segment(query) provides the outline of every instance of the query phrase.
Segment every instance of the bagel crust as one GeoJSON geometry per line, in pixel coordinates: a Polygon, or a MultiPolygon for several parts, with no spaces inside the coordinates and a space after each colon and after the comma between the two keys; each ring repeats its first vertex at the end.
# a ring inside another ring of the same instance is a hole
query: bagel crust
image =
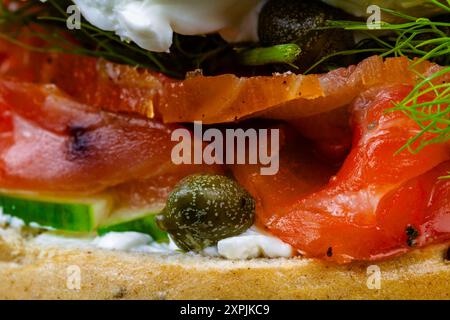
{"type": "Polygon", "coordinates": [[[450,299],[450,264],[448,256],[449,243],[431,246],[424,249],[418,249],[398,258],[376,263],[354,263],[347,265],[337,265],[311,259],[300,258],[284,259],[256,259],[245,261],[234,261],[179,253],[167,254],[154,254],[132,253],[55,245],[44,246],[33,243],[33,236],[11,228],[0,230],[0,299],[450,299]],[[370,285],[373,267],[379,270],[381,276],[378,289],[370,285]],[[72,283],[74,273],[78,276],[79,282],[72,283]]]}

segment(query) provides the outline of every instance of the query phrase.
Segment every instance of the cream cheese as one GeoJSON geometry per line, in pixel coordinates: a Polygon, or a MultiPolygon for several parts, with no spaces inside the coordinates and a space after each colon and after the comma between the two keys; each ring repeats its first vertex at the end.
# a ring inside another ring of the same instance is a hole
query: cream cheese
{"type": "Polygon", "coordinates": [[[254,228],[252,228],[243,234],[238,236],[224,239],[219,241],[217,245],[218,254],[223,257],[228,259],[237,260],[249,259],[261,257],[272,258],[281,258],[279,257],[287,258],[293,256],[293,248],[279,239],[270,235],[264,234],[254,228]]]}
{"type": "Polygon", "coordinates": [[[219,1],[203,0],[74,0],[82,15],[92,24],[103,30],[115,32],[123,41],[132,41],[145,49],[156,52],[167,52],[171,45],[174,32],[185,35],[197,35],[218,32],[229,42],[252,41],[257,41],[257,25],[259,12],[266,0],[223,0],[219,1]]]}
{"type": "Polygon", "coordinates": [[[0,207],[0,227],[10,227],[14,229],[20,230],[25,225],[24,221],[18,218],[4,213],[2,207],[0,207]]]}
{"type": "Polygon", "coordinates": [[[103,236],[96,238],[92,243],[98,248],[111,250],[128,251],[132,250],[136,248],[148,245],[152,242],[152,238],[146,234],[135,232],[109,232],[103,236]]]}
{"type": "MultiPolygon", "coordinates": [[[[167,243],[160,243],[153,241],[152,237],[146,234],[135,232],[111,232],[101,236],[86,235],[77,237],[68,235],[61,232],[50,230],[39,235],[33,239],[34,243],[40,245],[53,245],[69,247],[78,247],[82,248],[93,247],[100,249],[122,251],[148,253],[162,253],[167,254],[181,251],[172,239],[167,243]]],[[[243,260],[261,257],[270,258],[287,258],[293,256],[294,251],[292,247],[279,239],[268,234],[263,233],[254,226],[241,235],[227,238],[219,241],[217,245],[206,248],[201,252],[202,255],[212,257],[221,257],[233,260],[243,260]]],[[[21,219],[5,214],[0,206],[0,227],[8,227],[20,230],[25,224],[21,219]]],[[[32,227],[41,228],[39,225],[29,225],[32,227]]]]}
{"type": "MultiPolygon", "coordinates": [[[[223,239],[219,241],[217,245],[205,248],[201,253],[203,256],[221,257],[232,260],[243,260],[255,258],[288,258],[293,256],[294,252],[293,248],[279,239],[268,234],[264,233],[254,226],[240,235],[223,239]]],[[[170,246],[179,250],[171,238],[170,246]]]]}
{"type": "MultiPolygon", "coordinates": [[[[34,242],[40,245],[58,245],[74,247],[94,247],[99,249],[147,253],[159,253],[168,254],[181,251],[172,240],[170,243],[160,243],[154,242],[150,236],[146,234],[135,232],[111,232],[100,237],[82,238],[67,237],[59,233],[50,232],[41,234],[34,239],[34,242]]],[[[242,260],[262,257],[265,258],[288,258],[292,256],[294,251],[291,246],[283,242],[278,238],[262,233],[254,227],[241,235],[220,240],[216,246],[208,247],[201,252],[201,256],[220,257],[233,260],[242,260]]]]}

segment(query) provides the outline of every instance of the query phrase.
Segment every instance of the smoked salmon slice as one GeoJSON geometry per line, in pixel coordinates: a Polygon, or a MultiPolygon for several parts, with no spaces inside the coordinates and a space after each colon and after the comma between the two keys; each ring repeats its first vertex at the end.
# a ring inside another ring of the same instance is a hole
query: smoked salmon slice
{"type": "MultiPolygon", "coordinates": [[[[13,50],[15,57],[9,58],[16,62],[16,68],[6,59],[0,67],[0,75],[16,75],[20,78],[25,75],[28,81],[34,74],[36,82],[56,84],[60,88],[82,103],[113,112],[132,112],[151,118],[161,119],[166,123],[202,121],[206,124],[226,123],[253,117],[260,117],[290,121],[334,110],[349,104],[361,93],[372,87],[387,85],[415,85],[420,75],[427,76],[439,71],[441,67],[426,61],[416,65],[405,57],[381,59],[378,55],[368,58],[357,65],[346,68],[340,68],[321,75],[299,75],[288,73],[269,76],[240,77],[230,74],[214,76],[191,76],[183,80],[176,80],[155,72],[118,64],[90,57],[62,54],[50,54],[44,59],[40,56],[30,63],[30,53],[25,50],[3,41],[0,45],[0,55],[8,56],[8,50],[13,50]],[[18,69],[17,64],[20,59],[24,59],[22,66],[18,69]],[[35,70],[42,70],[36,76],[35,70]]],[[[450,75],[446,74],[440,81],[450,81],[450,75]]]]}
{"type": "Polygon", "coordinates": [[[414,85],[418,79],[417,72],[427,76],[439,70],[440,66],[424,62],[411,69],[412,62],[405,58],[389,58],[385,60],[377,56],[366,59],[358,65],[339,69],[320,75],[277,74],[272,76],[240,77],[229,74],[214,76],[194,76],[181,81],[168,78],[160,74],[136,69],[86,57],[69,57],[55,58],[51,76],[47,76],[45,80],[51,80],[61,88],[84,103],[117,111],[137,112],[146,116],[160,118],[166,123],[188,122],[201,121],[205,124],[212,124],[232,122],[253,117],[258,117],[290,121],[294,119],[311,116],[330,111],[348,105],[362,92],[372,87],[388,84],[414,85]]]}
{"type": "Polygon", "coordinates": [[[356,100],[351,108],[353,133],[352,149],[338,173],[319,188],[299,189],[295,180],[302,176],[302,171],[285,162],[279,165],[286,168],[274,176],[256,177],[245,172],[250,169],[237,166],[233,167],[236,179],[252,193],[257,201],[257,222],[270,232],[293,246],[305,255],[340,262],[348,262],[354,260],[376,260],[404,252],[415,246],[450,238],[450,222],[449,181],[437,179],[450,171],[450,147],[446,144],[431,144],[421,152],[414,155],[406,151],[395,154],[410,138],[419,132],[417,124],[401,112],[386,113],[386,109],[392,108],[392,101],[400,101],[412,90],[408,85],[369,90],[356,100]],[[282,194],[278,195],[273,186],[284,185],[284,190],[291,189],[297,199],[287,198],[282,194]]]}
{"type": "MultiPolygon", "coordinates": [[[[53,85],[30,84],[0,79],[0,187],[37,191],[79,193],[93,193],[134,180],[148,180],[155,177],[168,176],[182,177],[192,173],[209,172],[224,172],[220,166],[182,165],[176,166],[171,159],[171,151],[174,145],[171,139],[171,134],[179,125],[167,125],[157,121],[144,118],[106,112],[76,102],[53,85]]],[[[159,181],[161,188],[167,187],[163,181],[159,181]]]]}

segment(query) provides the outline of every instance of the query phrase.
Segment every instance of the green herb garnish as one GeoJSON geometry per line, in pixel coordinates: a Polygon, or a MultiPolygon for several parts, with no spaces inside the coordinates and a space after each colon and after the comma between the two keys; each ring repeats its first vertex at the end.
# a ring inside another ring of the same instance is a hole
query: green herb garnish
{"type": "Polygon", "coordinates": [[[301,52],[301,48],[296,44],[282,44],[269,47],[265,47],[249,49],[245,49],[239,52],[238,53],[238,59],[241,64],[246,65],[253,66],[257,66],[269,64],[288,64],[295,68],[297,68],[293,63],[301,52]]]}
{"type": "MultiPolygon", "coordinates": [[[[433,20],[433,19],[413,17],[393,10],[381,8],[383,12],[404,19],[404,23],[394,23],[380,22],[380,30],[370,30],[366,23],[351,21],[330,21],[328,28],[342,28],[357,31],[364,35],[366,39],[360,42],[355,49],[351,50],[338,52],[322,58],[310,68],[307,72],[326,62],[330,58],[341,55],[351,55],[378,54],[382,57],[407,57],[411,59],[417,59],[411,65],[412,69],[424,60],[429,60],[447,66],[438,72],[428,77],[417,73],[419,81],[409,95],[401,103],[394,103],[394,106],[387,112],[398,111],[404,112],[419,125],[420,131],[405,144],[399,151],[408,150],[413,153],[417,153],[427,146],[434,143],[443,143],[450,140],[450,83],[446,82],[440,83],[437,80],[450,72],[450,22],[446,19],[433,20]],[[430,101],[421,101],[426,95],[434,98],[430,101]],[[380,31],[389,33],[389,35],[380,36],[380,31]]],[[[448,5],[436,0],[429,0],[429,2],[450,13],[450,1],[447,1],[448,5]]]]}
{"type": "Polygon", "coordinates": [[[394,103],[395,107],[387,111],[396,111],[400,111],[406,114],[418,124],[421,130],[404,145],[398,152],[400,152],[406,149],[413,153],[417,153],[430,144],[439,143],[443,143],[450,140],[450,82],[438,83],[434,82],[437,78],[450,72],[450,67],[446,67],[441,70],[426,78],[421,80],[404,100],[399,103],[394,103]],[[418,101],[426,95],[433,95],[433,100],[429,101],[418,101]],[[425,138],[425,133],[430,133],[432,138],[425,138]]]}
{"type": "Polygon", "coordinates": [[[227,50],[233,49],[217,35],[201,36],[188,36],[174,35],[174,44],[170,53],[157,53],[146,50],[131,42],[123,41],[113,32],[105,31],[94,26],[83,19],[81,23],[81,29],[71,30],[70,34],[77,42],[68,40],[64,31],[68,17],[65,8],[73,3],[68,0],[49,0],[44,3],[34,0],[26,2],[20,9],[13,11],[8,10],[4,4],[0,2],[0,37],[29,50],[40,52],[58,52],[103,58],[115,62],[149,69],[166,74],[172,77],[181,79],[185,77],[186,72],[200,68],[207,70],[214,67],[213,62],[217,61],[217,56],[227,50]],[[31,45],[19,40],[24,27],[38,25],[42,28],[37,32],[31,27],[26,30],[27,35],[44,40],[48,43],[44,48],[31,45]]]}
{"type": "MultiPolygon", "coordinates": [[[[404,19],[405,23],[390,23],[381,21],[379,25],[379,29],[373,30],[365,22],[351,21],[329,21],[326,29],[333,28],[341,28],[359,32],[365,39],[360,41],[354,49],[337,52],[321,58],[304,73],[307,73],[334,57],[339,56],[370,54],[377,54],[383,57],[393,56],[398,57],[403,56],[411,58],[419,57],[424,60],[429,60],[437,62],[443,65],[450,65],[450,22],[446,21],[438,21],[426,18],[413,17],[390,9],[380,8],[384,13],[404,19]],[[385,34],[380,36],[380,31],[385,34]]],[[[450,1],[448,6],[436,0],[427,0],[431,3],[443,8],[450,13],[450,1]]]]}
{"type": "Polygon", "coordinates": [[[447,176],[443,176],[438,179],[444,180],[445,179],[450,179],[450,173],[449,171],[447,176]]]}

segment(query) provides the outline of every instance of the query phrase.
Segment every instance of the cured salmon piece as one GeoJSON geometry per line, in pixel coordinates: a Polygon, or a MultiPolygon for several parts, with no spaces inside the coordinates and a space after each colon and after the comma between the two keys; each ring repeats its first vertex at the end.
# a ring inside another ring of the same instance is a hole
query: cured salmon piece
{"type": "MultiPolygon", "coordinates": [[[[0,38],[0,75],[4,77],[14,77],[26,82],[36,81],[41,78],[42,74],[48,74],[47,68],[51,66],[51,58],[49,54],[39,53],[27,50],[22,47],[12,44],[4,39],[0,38]]],[[[39,46],[43,45],[42,41],[35,39],[32,40],[28,39],[16,39],[20,41],[30,42],[30,45],[39,46]]]]}
{"type": "Polygon", "coordinates": [[[164,88],[178,80],[170,79],[162,74],[109,62],[105,60],[82,56],[60,55],[53,55],[52,65],[47,74],[42,74],[38,82],[54,83],[78,101],[92,106],[113,112],[123,112],[139,114],[151,119],[162,119],[156,113],[164,88]]]}
{"type": "Polygon", "coordinates": [[[313,151],[313,144],[300,136],[291,129],[285,126],[280,128],[280,135],[286,140],[283,141],[279,156],[279,172],[275,175],[260,175],[260,165],[235,165],[231,167],[235,178],[242,185],[252,194],[257,201],[257,213],[261,214],[265,211],[268,215],[274,214],[279,210],[283,208],[287,209],[295,203],[301,197],[320,190],[337,171],[337,167],[325,161],[322,161],[313,151]]]}
{"type": "MultiPolygon", "coordinates": [[[[139,210],[143,208],[163,208],[170,193],[175,188],[176,184],[189,174],[194,172],[188,172],[185,170],[180,170],[178,171],[156,176],[149,179],[131,180],[116,186],[108,188],[105,192],[113,196],[116,202],[116,205],[118,209],[122,208],[129,211],[135,209],[139,210]]],[[[215,172],[211,169],[206,168],[198,172],[213,173],[224,173],[218,170],[215,172]]]]}
{"type": "MultiPolygon", "coordinates": [[[[233,170],[238,181],[254,195],[258,203],[257,212],[258,223],[272,233],[308,256],[343,262],[355,260],[374,260],[391,256],[407,251],[413,246],[421,246],[429,242],[450,238],[449,181],[437,179],[450,171],[450,149],[448,144],[434,144],[417,154],[406,152],[396,153],[410,138],[419,132],[417,124],[401,112],[385,113],[386,109],[392,106],[392,101],[401,101],[412,89],[407,86],[396,86],[382,89],[370,90],[357,99],[352,107],[353,139],[352,150],[337,174],[319,188],[300,189],[295,200],[273,192],[275,186],[284,185],[284,190],[291,189],[295,195],[297,177],[302,177],[302,171],[285,163],[288,167],[274,176],[256,177],[243,174],[245,169],[235,166],[233,170]]],[[[313,177],[312,181],[320,181],[313,177]]]]}
{"type": "MultiPolygon", "coordinates": [[[[167,123],[202,121],[206,124],[224,123],[252,117],[259,117],[289,121],[330,111],[348,105],[361,93],[370,88],[385,85],[415,85],[418,79],[418,73],[426,76],[437,72],[442,67],[428,62],[423,62],[412,67],[412,62],[404,57],[383,59],[377,56],[370,57],[357,65],[338,69],[319,75],[276,74],[272,76],[240,77],[229,74],[214,76],[193,76],[182,81],[169,78],[161,74],[147,70],[121,65],[90,57],[61,54],[50,54],[47,60],[36,60],[33,65],[23,64],[33,69],[45,62],[45,67],[35,81],[55,84],[80,102],[99,108],[115,112],[133,112],[152,118],[161,119],[167,123]]],[[[439,81],[450,81],[450,73],[439,81]]],[[[26,54],[19,55],[17,59],[23,56],[26,60],[26,54]]],[[[9,76],[14,71],[10,69],[9,76]]]]}
{"type": "Polygon", "coordinates": [[[312,116],[295,119],[289,122],[304,136],[314,142],[314,147],[323,160],[325,160],[332,164],[341,164],[350,151],[352,142],[352,133],[350,125],[350,114],[347,106],[312,116]]]}
{"type": "MultiPolygon", "coordinates": [[[[143,115],[149,118],[154,118],[154,104],[163,86],[164,81],[169,81],[170,79],[161,74],[150,72],[145,70],[107,62],[105,60],[83,56],[72,55],[57,53],[41,53],[28,50],[0,38],[0,76],[9,77],[28,82],[34,82],[46,84],[52,83],[61,87],[76,100],[84,104],[114,112],[128,112],[143,115]]],[[[35,47],[45,47],[44,43],[38,39],[30,39],[25,37],[19,41],[23,43],[35,47]]]]}
{"type": "Polygon", "coordinates": [[[425,62],[411,69],[411,62],[406,58],[389,58],[385,60],[375,55],[356,66],[342,68],[320,75],[277,74],[272,76],[240,77],[229,74],[214,76],[195,76],[182,81],[170,79],[160,74],[136,69],[86,57],[65,57],[54,61],[53,75],[46,77],[84,103],[117,111],[137,112],[149,117],[155,116],[167,123],[202,121],[206,124],[212,124],[230,122],[252,117],[259,117],[291,121],[291,120],[315,115],[333,110],[347,105],[361,93],[371,87],[389,84],[414,85],[418,78],[414,71],[429,75],[439,70],[438,66],[425,62]],[[139,88],[131,91],[130,87],[139,88]]]}
{"type": "MultiPolygon", "coordinates": [[[[178,177],[201,172],[223,172],[220,166],[183,165],[177,166],[171,161],[171,151],[174,144],[171,140],[171,132],[181,126],[175,125],[166,125],[154,120],[104,112],[76,102],[52,85],[27,84],[4,80],[0,80],[0,187],[38,191],[77,193],[95,193],[116,185],[135,180],[145,180],[165,175],[178,177]]],[[[167,187],[162,180],[161,187],[167,187]]]]}

